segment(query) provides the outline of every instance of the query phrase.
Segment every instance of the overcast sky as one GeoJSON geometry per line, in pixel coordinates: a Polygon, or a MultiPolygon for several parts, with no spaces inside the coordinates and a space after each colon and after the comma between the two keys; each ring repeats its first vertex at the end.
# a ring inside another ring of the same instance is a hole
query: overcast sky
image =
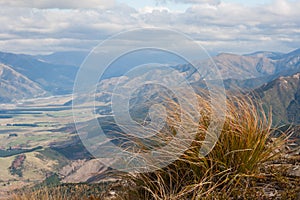
{"type": "Polygon", "coordinates": [[[60,51],[89,50],[94,47],[102,40],[119,32],[142,27],[164,27],[181,31],[194,39],[202,45],[210,52],[222,52],[245,53],[260,50],[281,51],[286,52],[300,47],[300,1],[294,0],[254,0],[250,1],[236,0],[145,0],[141,1],[133,0],[87,0],[83,1],[65,0],[0,0],[0,51],[20,53],[42,54],[60,51]]]}

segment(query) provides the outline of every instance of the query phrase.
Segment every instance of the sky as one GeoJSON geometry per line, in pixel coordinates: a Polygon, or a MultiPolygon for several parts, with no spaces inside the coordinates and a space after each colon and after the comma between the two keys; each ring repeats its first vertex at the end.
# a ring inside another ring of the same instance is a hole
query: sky
{"type": "Polygon", "coordinates": [[[173,29],[182,32],[192,38],[210,52],[217,53],[223,52],[234,53],[248,53],[260,50],[288,52],[300,47],[300,1],[294,0],[254,0],[250,1],[242,0],[145,0],[141,1],[135,0],[87,0],[83,1],[65,0],[0,0],[0,51],[31,54],[47,54],[60,51],[89,51],[100,42],[118,33],[136,28],[153,27],[173,29]]]}

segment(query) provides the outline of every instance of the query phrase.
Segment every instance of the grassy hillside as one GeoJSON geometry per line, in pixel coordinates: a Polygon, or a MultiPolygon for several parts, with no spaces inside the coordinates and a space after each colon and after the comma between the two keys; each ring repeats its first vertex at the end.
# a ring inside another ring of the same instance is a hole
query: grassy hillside
{"type": "Polygon", "coordinates": [[[272,110],[274,123],[278,125],[287,124],[300,124],[300,111],[299,113],[300,107],[300,73],[294,74],[296,75],[285,77],[281,77],[269,83],[264,85],[260,88],[256,89],[254,93],[256,93],[257,97],[263,101],[265,105],[266,109],[272,110]]]}
{"type": "Polygon", "coordinates": [[[197,137],[192,141],[192,145],[176,161],[165,167],[152,172],[140,174],[139,173],[121,174],[117,174],[120,180],[104,187],[97,185],[84,185],[80,184],[70,185],[63,185],[52,187],[48,187],[31,191],[22,191],[14,196],[13,200],[24,199],[58,199],[148,199],[159,200],[164,199],[168,200],[187,199],[268,199],[272,198],[289,199],[297,199],[300,194],[300,187],[296,184],[300,181],[299,177],[290,174],[289,170],[296,163],[300,161],[299,155],[292,157],[287,157],[284,152],[286,139],[284,135],[278,138],[272,138],[274,130],[271,126],[271,119],[268,114],[264,114],[263,106],[258,106],[249,99],[245,99],[233,98],[228,101],[226,113],[226,120],[219,139],[214,148],[208,155],[204,157],[199,154],[199,150],[203,144],[203,137],[207,132],[210,121],[210,108],[205,100],[199,99],[202,117],[199,126],[197,137]]]}
{"type": "Polygon", "coordinates": [[[29,98],[46,95],[46,91],[42,89],[40,85],[23,75],[23,74],[19,73],[10,67],[1,63],[1,60],[0,63],[0,102],[10,102],[17,99],[29,98]]]}
{"type": "Polygon", "coordinates": [[[75,77],[78,68],[73,66],[61,65],[53,64],[41,61],[33,57],[28,55],[8,53],[0,52],[0,63],[2,63],[9,66],[19,73],[27,77],[34,82],[38,84],[45,90],[53,94],[64,94],[72,92],[73,84],[75,77]]]}

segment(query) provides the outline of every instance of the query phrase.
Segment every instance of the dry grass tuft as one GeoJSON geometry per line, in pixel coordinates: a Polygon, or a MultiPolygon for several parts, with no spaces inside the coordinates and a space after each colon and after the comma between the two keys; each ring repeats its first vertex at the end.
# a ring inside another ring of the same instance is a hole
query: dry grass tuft
{"type": "MultiPolygon", "coordinates": [[[[280,156],[275,150],[281,148],[285,141],[285,136],[270,139],[274,134],[274,130],[271,126],[271,118],[270,113],[266,114],[262,106],[256,102],[255,103],[249,98],[242,98],[234,97],[227,100],[227,105],[225,121],[218,141],[210,153],[204,157],[198,153],[203,144],[203,139],[206,134],[214,134],[208,132],[208,128],[211,122],[211,108],[209,102],[203,98],[199,97],[201,119],[198,125],[198,131],[189,148],[181,157],[168,166],[150,173],[134,173],[121,176],[122,181],[107,188],[98,196],[71,196],[67,190],[56,189],[50,192],[46,190],[42,190],[34,192],[28,195],[25,194],[14,197],[14,200],[25,199],[31,200],[40,199],[48,200],[53,199],[57,200],[64,199],[82,199],[86,198],[95,199],[146,199],[161,200],[194,199],[245,199],[266,198],[270,197],[264,186],[260,184],[269,181],[275,181],[276,183],[282,183],[284,186],[293,185],[293,181],[285,179],[279,177],[280,171],[275,172],[266,170],[265,166],[274,159],[280,156]]],[[[176,128],[176,121],[178,121],[178,113],[169,114],[169,126],[167,130],[171,130],[173,135],[176,128]]],[[[140,147],[145,144],[135,144],[140,147]]],[[[79,195],[82,188],[77,190],[79,195]]],[[[177,105],[174,102],[171,107],[177,105]]],[[[174,109],[177,113],[179,109],[174,109]]]]}
{"type": "Polygon", "coordinates": [[[284,136],[270,140],[275,130],[271,128],[271,116],[266,114],[260,105],[247,98],[232,98],[227,101],[226,117],[222,131],[218,141],[213,149],[207,156],[203,157],[198,153],[203,143],[204,134],[212,134],[207,132],[210,122],[211,109],[208,102],[199,97],[200,101],[202,118],[199,124],[199,133],[189,149],[180,158],[170,165],[164,168],[151,173],[137,174],[130,176],[129,180],[133,181],[136,186],[130,191],[136,195],[139,194],[139,199],[166,199],[170,200],[174,199],[225,199],[241,197],[247,198],[254,179],[264,179],[265,175],[261,169],[263,164],[279,156],[274,151],[284,144],[284,136]]]}

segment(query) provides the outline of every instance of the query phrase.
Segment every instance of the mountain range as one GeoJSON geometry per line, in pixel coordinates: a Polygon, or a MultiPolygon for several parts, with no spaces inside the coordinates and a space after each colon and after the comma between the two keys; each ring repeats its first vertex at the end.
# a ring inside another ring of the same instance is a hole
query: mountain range
{"type": "Polygon", "coordinates": [[[18,54],[0,52],[0,63],[10,67],[12,69],[26,77],[30,80],[34,82],[50,94],[55,95],[71,93],[73,88],[73,84],[78,68],[74,66],[65,65],[61,64],[55,64],[43,61],[36,58],[30,55],[18,54]]]}
{"type": "MultiPolygon", "coordinates": [[[[190,64],[183,63],[173,56],[166,57],[164,53],[157,53],[148,51],[144,55],[140,52],[136,52],[132,55],[127,60],[122,57],[113,63],[107,71],[104,82],[100,83],[98,88],[100,92],[96,95],[97,100],[110,101],[108,93],[112,92],[114,84],[119,81],[115,78],[121,76],[129,70],[136,66],[152,60],[155,56],[163,65],[169,65],[180,73],[195,86],[202,86],[205,79],[210,76],[209,72],[202,70],[200,75],[195,68],[203,66],[210,68],[215,64],[222,76],[225,88],[229,90],[255,91],[259,97],[273,107],[274,116],[282,116],[279,121],[286,122],[299,122],[299,80],[300,64],[300,49],[287,53],[261,51],[244,55],[240,55],[223,53],[213,57],[214,64],[209,60],[198,61],[195,67],[190,64]]],[[[80,64],[84,59],[88,52],[63,52],[46,55],[39,55],[35,56],[22,54],[17,54],[0,52],[0,102],[5,103],[14,101],[23,98],[31,98],[40,96],[51,95],[72,94],[73,84],[80,64]]],[[[156,71],[157,75],[161,75],[159,71],[156,71]]],[[[134,78],[129,81],[134,82],[134,78]]],[[[120,81],[126,80],[126,77],[120,81]]]]}
{"type": "Polygon", "coordinates": [[[0,64],[0,102],[5,103],[15,99],[32,98],[45,95],[48,93],[39,86],[39,85],[20,73],[8,66],[3,64],[0,64]]]}
{"type": "Polygon", "coordinates": [[[300,125],[300,73],[293,74],[295,75],[285,77],[281,77],[263,85],[263,86],[254,90],[254,94],[266,105],[272,110],[273,116],[273,122],[276,124],[295,124],[300,125]]]}

